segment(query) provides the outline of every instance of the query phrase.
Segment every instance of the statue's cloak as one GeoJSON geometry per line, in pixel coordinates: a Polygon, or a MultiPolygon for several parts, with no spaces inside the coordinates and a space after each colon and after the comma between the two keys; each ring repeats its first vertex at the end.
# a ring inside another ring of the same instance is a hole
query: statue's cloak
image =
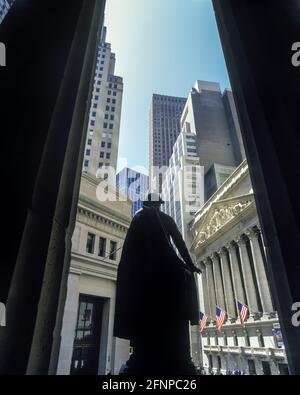
{"type": "Polygon", "coordinates": [[[179,258],[170,242],[171,238],[176,240],[176,245],[182,256],[186,255],[186,260],[190,259],[186,248],[175,223],[172,218],[156,209],[149,207],[145,207],[134,216],[126,236],[118,269],[114,327],[114,336],[132,340],[146,333],[153,333],[163,326],[170,326],[190,321],[192,325],[198,325],[199,315],[197,292],[194,274],[189,270],[187,265],[179,258]]]}

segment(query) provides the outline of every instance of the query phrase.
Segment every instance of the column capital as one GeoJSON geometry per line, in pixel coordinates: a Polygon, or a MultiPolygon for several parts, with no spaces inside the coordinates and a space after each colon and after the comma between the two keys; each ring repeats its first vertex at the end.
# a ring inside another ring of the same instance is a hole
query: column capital
{"type": "Polygon", "coordinates": [[[213,262],[218,259],[218,255],[219,256],[217,252],[215,252],[211,254],[210,257],[211,261],[213,262]]]}
{"type": "Polygon", "coordinates": [[[206,266],[210,265],[212,263],[212,259],[211,256],[207,256],[203,261],[206,266]]]}
{"type": "Polygon", "coordinates": [[[260,234],[260,230],[256,227],[251,227],[250,229],[249,227],[245,233],[247,237],[251,240],[255,238],[255,239],[258,238],[259,234],[260,234]]]}
{"type": "Polygon", "coordinates": [[[236,241],[236,242],[239,246],[244,245],[245,245],[245,244],[247,240],[247,238],[246,234],[242,233],[244,234],[240,235],[236,241]]]}
{"type": "Polygon", "coordinates": [[[206,265],[204,261],[202,259],[201,261],[197,263],[197,266],[201,269],[205,270],[206,269],[206,265]]]}
{"type": "Polygon", "coordinates": [[[235,248],[236,244],[237,243],[233,240],[229,242],[225,245],[225,248],[229,251],[230,251],[235,248]]]}
{"type": "Polygon", "coordinates": [[[227,254],[228,248],[226,247],[222,247],[218,252],[219,256],[225,256],[227,254]]]}

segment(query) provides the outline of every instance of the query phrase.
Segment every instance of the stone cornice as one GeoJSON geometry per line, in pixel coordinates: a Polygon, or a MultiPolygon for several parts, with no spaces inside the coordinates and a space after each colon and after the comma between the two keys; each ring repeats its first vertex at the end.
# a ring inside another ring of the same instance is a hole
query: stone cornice
{"type": "Polygon", "coordinates": [[[72,253],[71,256],[71,269],[79,270],[81,274],[85,274],[106,279],[109,279],[115,281],[117,277],[118,263],[112,263],[107,260],[102,260],[99,258],[87,256],[82,254],[72,253]]]}
{"type": "MultiPolygon", "coordinates": [[[[86,199],[87,206],[83,204],[83,200],[78,204],[77,211],[78,214],[82,214],[87,217],[92,218],[97,221],[107,224],[120,230],[126,233],[130,225],[130,221],[126,220],[126,217],[122,217],[112,210],[106,208],[98,207],[90,202],[89,199],[86,199]]],[[[77,220],[78,222],[78,217],[77,220]]]]}

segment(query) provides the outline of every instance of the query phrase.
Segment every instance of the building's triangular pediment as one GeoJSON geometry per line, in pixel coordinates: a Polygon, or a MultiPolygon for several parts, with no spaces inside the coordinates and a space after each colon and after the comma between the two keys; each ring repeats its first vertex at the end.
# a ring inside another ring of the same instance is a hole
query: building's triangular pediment
{"type": "Polygon", "coordinates": [[[214,240],[218,233],[234,225],[249,208],[255,205],[254,199],[254,195],[251,193],[246,195],[234,197],[213,202],[206,213],[201,220],[196,233],[196,238],[194,244],[196,248],[202,244],[206,244],[212,237],[214,240]]]}

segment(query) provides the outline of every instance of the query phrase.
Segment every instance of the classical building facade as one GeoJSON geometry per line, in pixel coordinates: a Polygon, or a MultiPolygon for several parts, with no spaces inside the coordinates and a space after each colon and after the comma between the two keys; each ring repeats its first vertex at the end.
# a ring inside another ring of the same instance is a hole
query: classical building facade
{"type": "Polygon", "coordinates": [[[92,175],[83,173],[81,182],[80,193],[77,211],[76,225],[72,240],[71,265],[68,282],[68,288],[61,337],[61,343],[57,375],[68,374],[74,375],[83,374],[118,374],[121,366],[129,358],[129,342],[124,340],[113,337],[114,312],[117,270],[123,244],[131,219],[131,209],[132,203],[115,191],[115,201],[106,201],[102,202],[97,199],[97,190],[99,181],[92,175]]]}
{"type": "Polygon", "coordinates": [[[208,316],[207,324],[202,333],[194,331],[192,335],[194,352],[202,352],[202,363],[205,369],[210,369],[224,373],[229,370],[240,370],[248,374],[287,374],[288,370],[284,347],[280,335],[280,328],[276,311],[269,287],[264,243],[261,233],[248,168],[247,162],[245,159],[196,214],[194,220],[190,223],[191,251],[196,257],[197,265],[202,269],[202,275],[198,277],[200,310],[208,316]],[[250,313],[245,325],[241,325],[237,310],[237,300],[248,306],[250,313]],[[227,319],[219,332],[215,324],[216,305],[227,313],[227,319]]]}

